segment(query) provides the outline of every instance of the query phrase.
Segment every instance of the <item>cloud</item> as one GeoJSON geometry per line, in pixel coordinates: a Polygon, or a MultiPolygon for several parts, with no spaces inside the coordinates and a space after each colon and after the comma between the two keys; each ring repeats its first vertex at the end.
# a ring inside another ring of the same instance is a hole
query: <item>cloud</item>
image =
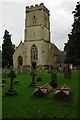
{"type": "Polygon", "coordinates": [[[23,34],[24,30],[23,31],[24,27],[25,16],[24,13],[25,15],[24,6],[26,4],[22,3],[12,3],[14,4],[10,3],[5,3],[7,2],[3,3],[2,14],[3,14],[2,17],[3,21],[2,26],[3,32],[4,32],[6,28],[10,33],[11,35],[12,33],[12,42],[17,45],[18,45],[20,40],[23,39],[24,35],[23,37],[24,32],[23,34]]]}
{"type": "Polygon", "coordinates": [[[64,43],[67,42],[69,32],[71,31],[72,27],[71,27],[73,23],[73,19],[74,21],[73,17],[72,12],[75,8],[75,5],[77,5],[73,2],[63,2],[53,7],[53,9],[51,9],[51,41],[57,45],[59,47],[57,48],[63,49],[64,47],[64,43]]]}

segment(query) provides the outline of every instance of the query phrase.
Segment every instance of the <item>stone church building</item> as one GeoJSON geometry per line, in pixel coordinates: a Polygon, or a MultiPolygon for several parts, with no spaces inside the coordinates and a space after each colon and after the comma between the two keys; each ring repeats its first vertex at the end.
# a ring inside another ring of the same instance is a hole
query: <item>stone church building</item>
{"type": "MultiPolygon", "coordinates": [[[[34,7],[33,5],[29,7],[29,6],[26,7],[26,11],[25,26],[25,30],[24,43],[21,41],[16,50],[14,54],[13,55],[13,66],[16,70],[18,66],[21,66],[23,69],[23,66],[27,66],[27,69],[31,69],[31,67],[35,68],[36,69],[46,69],[53,68],[54,65],[58,62],[59,62],[59,60],[61,52],[54,44],[50,42],[50,15],[49,10],[45,7],[43,3],[42,3],[39,5],[36,4],[34,7]]],[[[60,62],[62,62],[61,60],[60,62]]]]}

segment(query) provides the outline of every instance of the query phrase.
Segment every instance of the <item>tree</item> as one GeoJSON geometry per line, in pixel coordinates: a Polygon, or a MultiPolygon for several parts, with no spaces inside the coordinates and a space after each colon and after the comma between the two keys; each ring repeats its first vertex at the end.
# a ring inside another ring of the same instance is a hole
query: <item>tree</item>
{"type": "Polygon", "coordinates": [[[5,30],[3,39],[2,50],[2,67],[6,67],[4,66],[11,67],[9,66],[13,65],[13,61],[12,57],[14,52],[14,48],[11,41],[11,36],[7,30],[5,30]]]}
{"type": "Polygon", "coordinates": [[[75,9],[76,10],[72,12],[74,15],[74,22],[72,26],[72,30],[70,34],[68,34],[69,41],[68,39],[68,41],[65,45],[64,49],[66,52],[66,62],[68,63],[72,63],[74,65],[80,65],[80,2],[77,2],[77,4],[75,9]]]}

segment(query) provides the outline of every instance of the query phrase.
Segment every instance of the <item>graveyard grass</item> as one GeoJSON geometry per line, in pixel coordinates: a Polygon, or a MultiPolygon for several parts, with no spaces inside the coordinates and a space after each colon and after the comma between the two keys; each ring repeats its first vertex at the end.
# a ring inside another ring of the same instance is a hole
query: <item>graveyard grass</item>
{"type": "MultiPolygon", "coordinates": [[[[67,80],[68,79],[64,79],[64,75],[62,74],[57,74],[58,80],[57,80],[59,88],[63,86],[65,83],[70,87],[71,91],[71,96],[69,101],[64,101],[55,99],[54,97],[55,89],[54,89],[45,97],[43,98],[39,97],[41,98],[32,97],[35,87],[30,87],[29,84],[30,84],[32,80],[31,76],[29,72],[26,73],[28,74],[18,74],[16,78],[15,79],[19,80],[19,82],[18,84],[14,84],[14,88],[18,94],[15,96],[6,96],[5,93],[8,89],[9,91],[10,82],[10,78],[3,78],[6,79],[6,86],[3,88],[2,93],[2,114],[3,118],[77,118],[78,116],[78,77],[77,72],[79,71],[75,71],[73,72],[72,73],[72,78],[67,80]]],[[[45,72],[37,72],[36,80],[40,75],[42,77],[42,81],[39,81],[41,82],[35,80],[37,85],[40,86],[41,86],[47,83],[51,83],[50,82],[51,77],[49,73],[45,72]]]]}

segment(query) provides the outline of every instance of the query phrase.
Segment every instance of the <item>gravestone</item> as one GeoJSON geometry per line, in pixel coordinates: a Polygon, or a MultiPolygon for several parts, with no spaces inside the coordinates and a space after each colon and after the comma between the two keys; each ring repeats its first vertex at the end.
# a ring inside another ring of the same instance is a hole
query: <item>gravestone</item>
{"type": "Polygon", "coordinates": [[[10,85],[10,89],[4,94],[11,96],[16,95],[17,94],[15,90],[14,89],[14,79],[16,76],[13,70],[11,70],[11,71],[8,76],[9,76],[11,80],[10,85]]]}
{"type": "Polygon", "coordinates": [[[27,73],[27,66],[25,64],[23,67],[23,72],[24,74],[27,73]]]}
{"type": "Polygon", "coordinates": [[[36,74],[34,68],[31,73],[32,77],[32,81],[29,86],[37,86],[35,83],[35,78],[36,74]]]}
{"type": "Polygon", "coordinates": [[[62,88],[58,89],[60,88],[56,89],[55,94],[55,98],[57,98],[63,100],[69,100],[70,96],[70,88],[65,84],[62,88]]]}
{"type": "Polygon", "coordinates": [[[17,73],[21,73],[22,71],[22,70],[21,66],[18,66],[17,69],[17,73]]]}
{"type": "Polygon", "coordinates": [[[41,97],[45,97],[50,91],[52,91],[53,88],[48,84],[48,83],[40,87],[35,87],[34,94],[33,92],[33,96],[41,97]]]}
{"type": "Polygon", "coordinates": [[[53,71],[51,71],[51,80],[50,85],[54,88],[58,87],[57,86],[57,74],[53,71]]]}
{"type": "Polygon", "coordinates": [[[64,72],[63,73],[64,67],[64,63],[63,62],[60,64],[59,71],[62,75],[64,72]]]}
{"type": "Polygon", "coordinates": [[[70,70],[69,65],[68,63],[64,69],[64,79],[71,79],[71,68],[70,70]]]}

